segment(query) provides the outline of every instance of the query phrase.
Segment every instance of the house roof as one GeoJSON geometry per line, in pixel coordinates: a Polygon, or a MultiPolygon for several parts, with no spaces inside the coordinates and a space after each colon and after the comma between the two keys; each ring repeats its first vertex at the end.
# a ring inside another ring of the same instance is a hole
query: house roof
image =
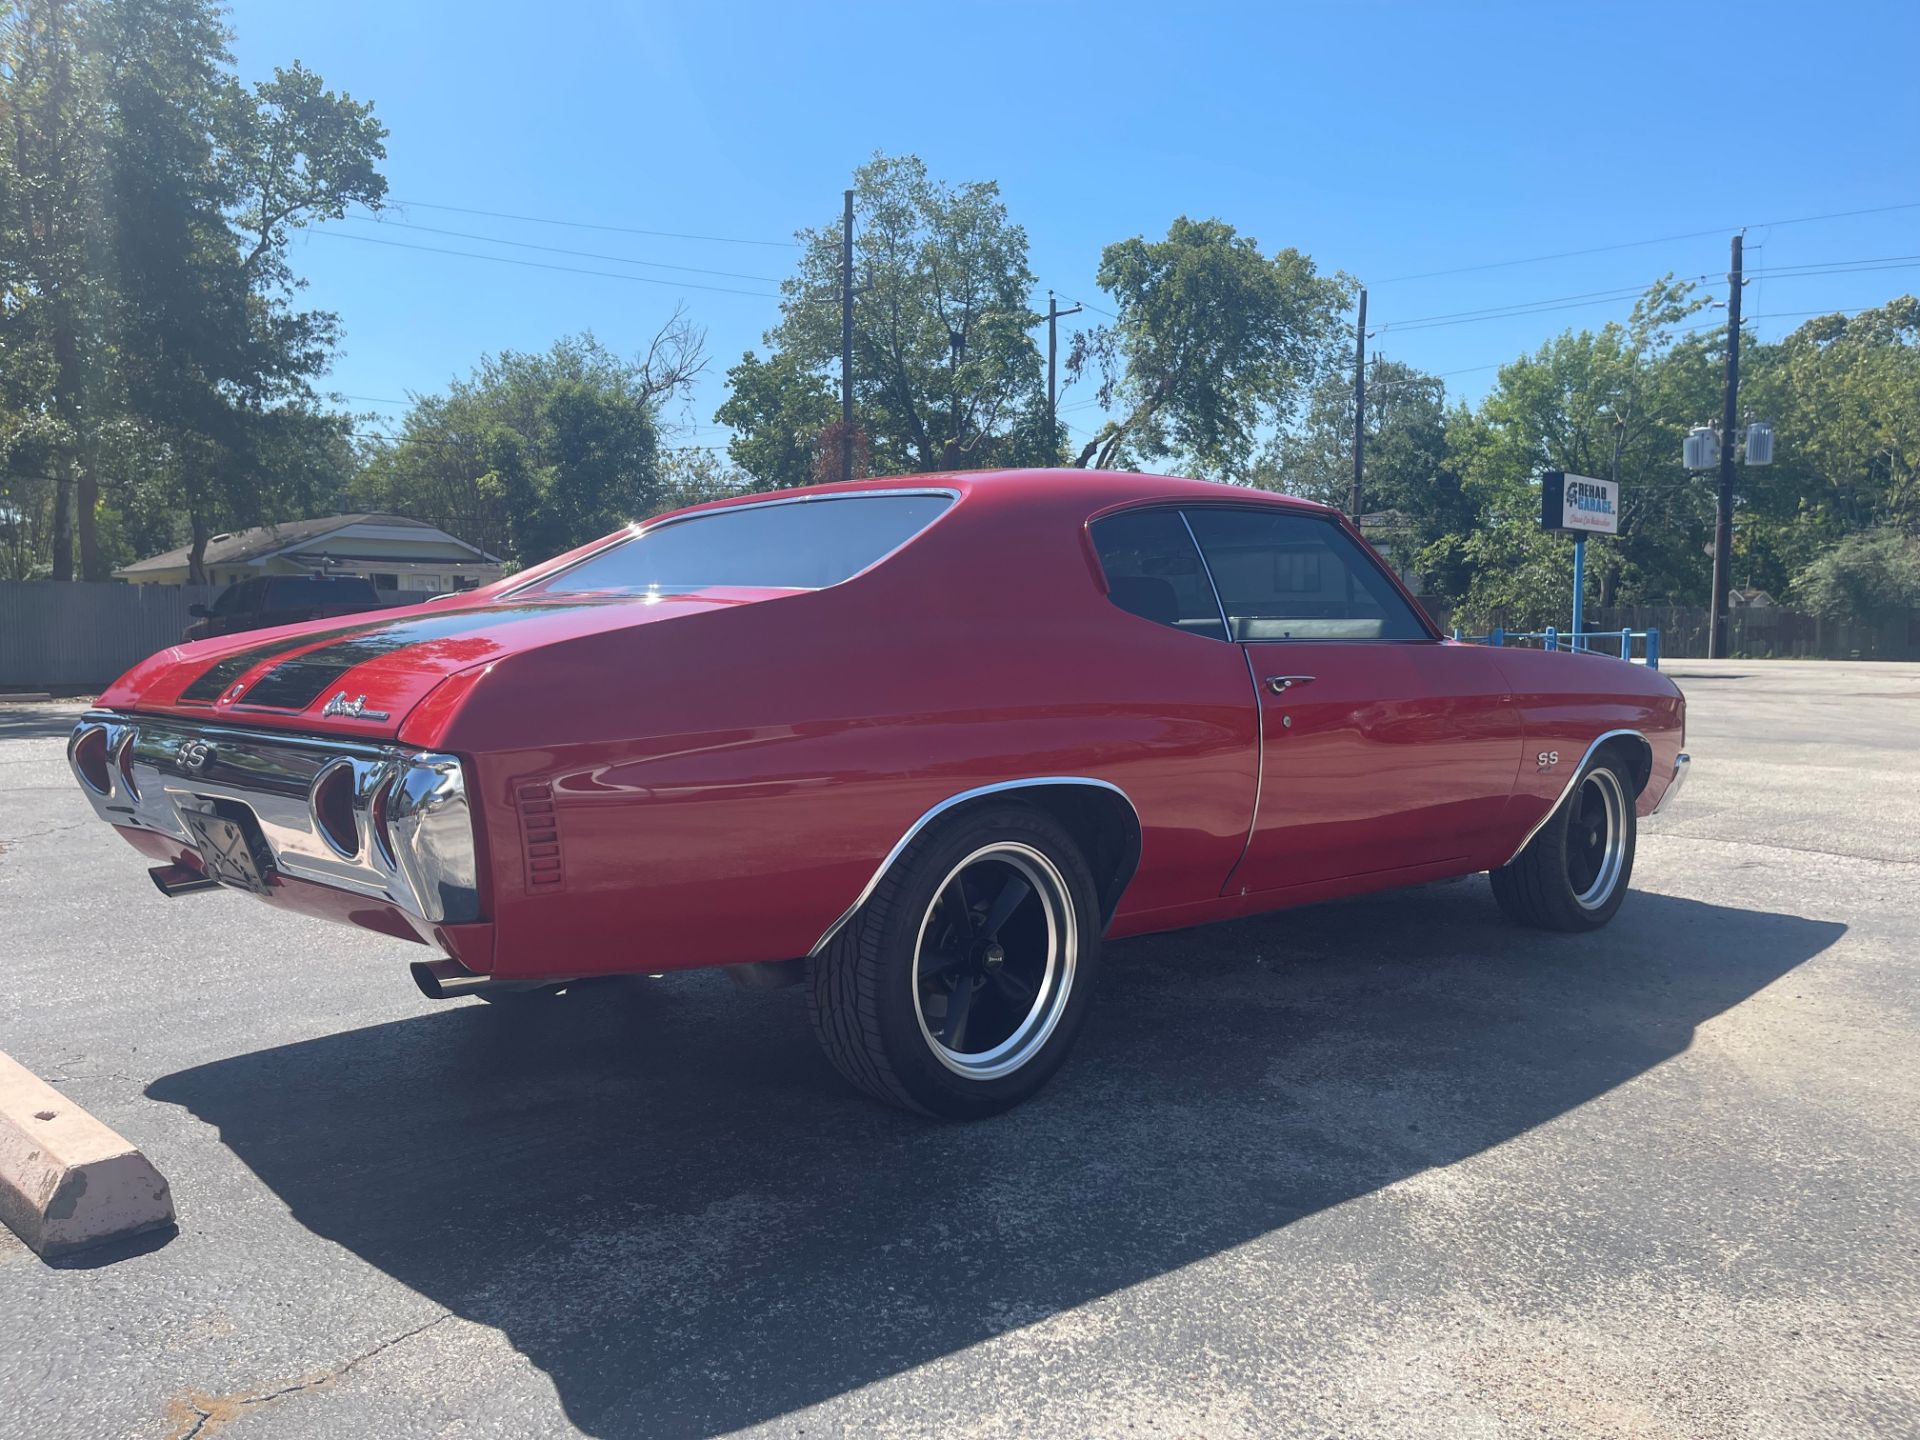
{"type": "MultiPolygon", "coordinates": [[[[369,512],[290,521],[216,536],[207,544],[205,562],[208,566],[243,564],[313,542],[353,526],[365,524],[420,530],[422,539],[459,545],[482,563],[500,563],[497,558],[428,523],[397,515],[369,512]]],[[[117,576],[130,576],[187,567],[191,549],[188,545],[141,560],[113,572],[117,576]]]]}

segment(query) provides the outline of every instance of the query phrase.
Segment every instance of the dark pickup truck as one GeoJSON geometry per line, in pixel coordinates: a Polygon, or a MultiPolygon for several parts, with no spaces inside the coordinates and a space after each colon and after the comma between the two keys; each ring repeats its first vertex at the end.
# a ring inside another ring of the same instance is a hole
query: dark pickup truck
{"type": "Polygon", "coordinates": [[[370,580],[360,576],[291,575],[250,578],[234,583],[219,595],[211,607],[196,604],[188,612],[200,618],[187,627],[182,639],[191,641],[316,619],[332,618],[385,608],[390,602],[383,600],[370,580]]]}

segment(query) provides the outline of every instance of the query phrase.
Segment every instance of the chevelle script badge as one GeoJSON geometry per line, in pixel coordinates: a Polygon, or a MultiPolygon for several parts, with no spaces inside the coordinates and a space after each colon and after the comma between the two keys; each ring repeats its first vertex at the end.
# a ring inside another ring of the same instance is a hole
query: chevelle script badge
{"type": "Polygon", "coordinates": [[[342,717],[372,720],[385,720],[389,718],[389,713],[366,708],[364,694],[350,698],[344,690],[337,693],[327,701],[322,710],[322,717],[342,717]]]}

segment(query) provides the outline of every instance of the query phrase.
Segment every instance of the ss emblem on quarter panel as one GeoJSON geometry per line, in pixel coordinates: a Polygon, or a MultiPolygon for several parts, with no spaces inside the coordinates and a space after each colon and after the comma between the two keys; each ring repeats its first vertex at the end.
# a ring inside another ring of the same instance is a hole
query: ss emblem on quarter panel
{"type": "Polygon", "coordinates": [[[177,762],[182,769],[197,774],[202,773],[214,758],[215,748],[211,742],[195,738],[184,741],[179,748],[176,755],[177,762]]]}
{"type": "Polygon", "coordinates": [[[1561,757],[1557,750],[1539,752],[1537,756],[1538,771],[1545,772],[1557,765],[1561,757]]]}

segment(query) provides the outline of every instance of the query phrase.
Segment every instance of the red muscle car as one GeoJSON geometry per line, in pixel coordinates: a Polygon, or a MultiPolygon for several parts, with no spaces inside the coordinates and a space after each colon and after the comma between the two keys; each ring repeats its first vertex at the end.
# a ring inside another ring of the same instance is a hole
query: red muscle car
{"type": "Polygon", "coordinates": [[[436,947],[413,971],[427,994],[528,1002],[599,976],[725,965],[750,984],[803,979],[818,1038],[848,1080],[881,1099],[942,1116],[979,1116],[1025,1098],[1058,1067],[1083,1024],[1106,938],[1137,935],[1480,871],[1516,920],[1568,932],[1604,925],[1625,899],[1637,820],[1671,799],[1685,774],[1683,696],[1656,671],[1590,655],[1489,648],[1447,640],[1341,515],[1318,505],[1225,485],[1129,474],[1037,470],[874,480],[710,504],[669,514],[449,602],[186,645],[150,657],[105,692],[70,740],[72,768],[98,813],[155,862],[154,879],[169,895],[221,886],[436,947]]]}

